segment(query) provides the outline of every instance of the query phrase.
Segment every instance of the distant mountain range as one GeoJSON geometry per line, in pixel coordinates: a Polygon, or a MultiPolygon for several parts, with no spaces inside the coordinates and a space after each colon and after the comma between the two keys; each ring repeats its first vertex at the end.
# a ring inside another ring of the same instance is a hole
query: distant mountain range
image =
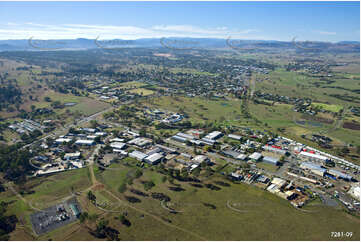
{"type": "Polygon", "coordinates": [[[328,42],[306,41],[301,42],[296,40],[296,42],[291,41],[255,40],[224,39],[210,38],[147,38],[132,40],[112,39],[114,40],[86,39],[82,38],[76,39],[52,40],[38,40],[29,38],[31,39],[15,40],[0,40],[0,51],[19,51],[60,50],[82,50],[100,48],[110,49],[115,48],[124,48],[141,47],[145,48],[156,47],[163,47],[171,49],[188,49],[211,48],[220,49],[231,48],[236,49],[240,48],[248,49],[265,48],[269,49],[288,48],[321,51],[352,52],[360,50],[360,42],[356,41],[343,41],[335,43],[328,42]]]}

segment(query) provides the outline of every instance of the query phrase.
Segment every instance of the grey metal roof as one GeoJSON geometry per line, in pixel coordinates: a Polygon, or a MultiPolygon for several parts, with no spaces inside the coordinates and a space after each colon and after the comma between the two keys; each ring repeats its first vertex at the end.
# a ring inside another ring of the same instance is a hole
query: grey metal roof
{"type": "Polygon", "coordinates": [[[263,159],[264,162],[274,163],[275,164],[279,162],[279,158],[276,158],[268,156],[264,156],[263,159]]]}
{"type": "Polygon", "coordinates": [[[316,164],[308,162],[304,162],[300,164],[302,165],[300,166],[302,166],[309,169],[316,170],[323,172],[326,172],[326,169],[316,164]]]}
{"type": "Polygon", "coordinates": [[[344,178],[349,179],[350,179],[353,177],[349,175],[340,171],[332,169],[331,168],[328,172],[329,174],[344,178]]]}

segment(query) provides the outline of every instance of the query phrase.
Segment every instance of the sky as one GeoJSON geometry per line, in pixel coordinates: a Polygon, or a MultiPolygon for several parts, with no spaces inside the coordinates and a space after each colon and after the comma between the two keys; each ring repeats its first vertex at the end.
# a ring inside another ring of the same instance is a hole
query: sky
{"type": "Polygon", "coordinates": [[[174,37],[227,38],[261,40],[273,40],[290,41],[294,38],[301,41],[360,41],[360,2],[354,2],[0,2],[0,39],[28,39],[32,37],[36,39],[74,39],[78,38],[101,39],[128,39],[174,37]]]}

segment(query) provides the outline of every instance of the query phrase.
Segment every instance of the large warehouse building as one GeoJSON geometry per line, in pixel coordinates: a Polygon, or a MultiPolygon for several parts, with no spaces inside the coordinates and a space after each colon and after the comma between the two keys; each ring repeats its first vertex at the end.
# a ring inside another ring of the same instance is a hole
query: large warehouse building
{"type": "Polygon", "coordinates": [[[300,167],[303,169],[309,170],[311,172],[315,174],[320,176],[324,176],[326,172],[326,169],[316,164],[308,162],[304,162],[302,163],[301,163],[300,167]]]}
{"type": "Polygon", "coordinates": [[[313,161],[324,162],[329,161],[327,160],[331,160],[329,158],[321,155],[307,152],[303,151],[299,153],[300,156],[304,158],[306,158],[313,161]]]}
{"type": "Polygon", "coordinates": [[[272,157],[268,156],[264,156],[262,161],[266,163],[271,164],[276,166],[279,165],[279,158],[272,157]]]}

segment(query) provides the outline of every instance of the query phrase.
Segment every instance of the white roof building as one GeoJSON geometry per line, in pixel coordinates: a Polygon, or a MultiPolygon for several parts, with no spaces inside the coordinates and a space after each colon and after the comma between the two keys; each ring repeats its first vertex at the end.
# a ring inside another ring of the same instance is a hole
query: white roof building
{"type": "Polygon", "coordinates": [[[98,136],[94,135],[89,135],[85,137],[88,139],[89,139],[93,140],[98,136]]]}
{"type": "Polygon", "coordinates": [[[80,152],[76,152],[74,153],[67,153],[64,155],[64,159],[68,159],[66,160],[71,159],[76,159],[80,158],[81,153],[80,152]]]}
{"type": "Polygon", "coordinates": [[[110,142],[124,142],[124,139],[118,138],[113,138],[115,139],[111,139],[110,142]]]}
{"type": "Polygon", "coordinates": [[[274,184],[279,188],[280,188],[286,184],[287,182],[284,180],[280,178],[276,177],[270,182],[273,184],[274,184]]]}
{"type": "Polygon", "coordinates": [[[194,162],[195,162],[199,164],[203,162],[208,162],[210,161],[208,157],[204,155],[199,155],[195,156],[192,160],[194,162]]]}
{"type": "Polygon", "coordinates": [[[239,140],[243,139],[242,138],[241,136],[232,134],[229,134],[228,137],[232,139],[239,140]]]}
{"type": "Polygon", "coordinates": [[[261,159],[262,155],[261,153],[255,152],[248,157],[251,159],[257,161],[261,159]]]}
{"type": "Polygon", "coordinates": [[[179,132],[175,135],[189,140],[190,140],[194,139],[194,136],[180,132],[179,132]]]}
{"type": "Polygon", "coordinates": [[[154,153],[150,155],[145,158],[144,161],[148,163],[153,165],[158,163],[165,157],[160,153],[154,153]]]}
{"type": "Polygon", "coordinates": [[[326,171],[326,169],[316,164],[307,162],[302,162],[304,163],[301,163],[300,167],[303,169],[307,169],[311,171],[313,173],[320,176],[324,176],[324,175],[326,171]]]}
{"type": "Polygon", "coordinates": [[[208,145],[212,145],[216,143],[216,141],[215,140],[204,137],[201,139],[201,142],[208,145]]]}
{"type": "Polygon", "coordinates": [[[110,148],[111,147],[115,149],[120,149],[120,150],[124,148],[125,148],[126,144],[121,142],[114,142],[110,144],[110,148]]]}
{"type": "Polygon", "coordinates": [[[128,154],[129,153],[123,150],[117,149],[113,149],[114,154],[115,153],[118,153],[122,155],[127,156],[128,154]]]}
{"type": "Polygon", "coordinates": [[[72,161],[71,164],[76,168],[82,168],[83,166],[84,165],[80,162],[76,161],[72,161]]]}
{"type": "Polygon", "coordinates": [[[69,143],[72,139],[68,138],[59,138],[55,140],[55,143],[61,144],[65,142],[65,143],[69,143]]]}
{"type": "Polygon", "coordinates": [[[96,132],[95,135],[98,136],[105,136],[108,134],[105,132],[96,132]]]}
{"type": "Polygon", "coordinates": [[[87,145],[92,146],[90,145],[95,145],[95,142],[92,140],[78,140],[74,143],[77,145],[87,145]]]}
{"type": "Polygon", "coordinates": [[[138,137],[134,139],[133,139],[127,142],[130,144],[133,144],[138,146],[141,147],[142,147],[151,143],[153,142],[149,139],[142,137],[138,137]]]}
{"type": "Polygon", "coordinates": [[[348,192],[350,195],[360,201],[360,192],[361,188],[360,187],[360,183],[355,183],[357,184],[352,185],[350,190],[348,192]]]}
{"type": "Polygon", "coordinates": [[[326,157],[318,154],[308,153],[310,152],[307,152],[303,151],[299,153],[299,155],[304,157],[317,160],[324,161],[328,160],[330,159],[326,157]]]}
{"type": "Polygon", "coordinates": [[[199,167],[199,164],[192,164],[190,167],[190,171],[192,171],[198,167],[199,167]]]}
{"type": "Polygon", "coordinates": [[[127,129],[127,133],[135,137],[138,137],[139,135],[139,133],[128,130],[127,129]]]}
{"type": "Polygon", "coordinates": [[[221,137],[222,135],[222,133],[218,131],[214,131],[210,133],[203,138],[214,140],[215,140],[221,137]]]}
{"type": "Polygon", "coordinates": [[[140,161],[144,161],[142,160],[147,157],[147,155],[139,151],[135,151],[137,150],[134,151],[130,153],[129,152],[129,157],[131,157],[136,159],[140,161]]]}
{"type": "Polygon", "coordinates": [[[248,156],[244,154],[240,154],[235,158],[241,160],[245,160],[247,157],[248,156]]]}
{"type": "Polygon", "coordinates": [[[162,149],[158,147],[153,147],[152,149],[148,150],[147,150],[146,154],[150,156],[151,155],[155,153],[158,153],[162,151],[162,149]]]}

